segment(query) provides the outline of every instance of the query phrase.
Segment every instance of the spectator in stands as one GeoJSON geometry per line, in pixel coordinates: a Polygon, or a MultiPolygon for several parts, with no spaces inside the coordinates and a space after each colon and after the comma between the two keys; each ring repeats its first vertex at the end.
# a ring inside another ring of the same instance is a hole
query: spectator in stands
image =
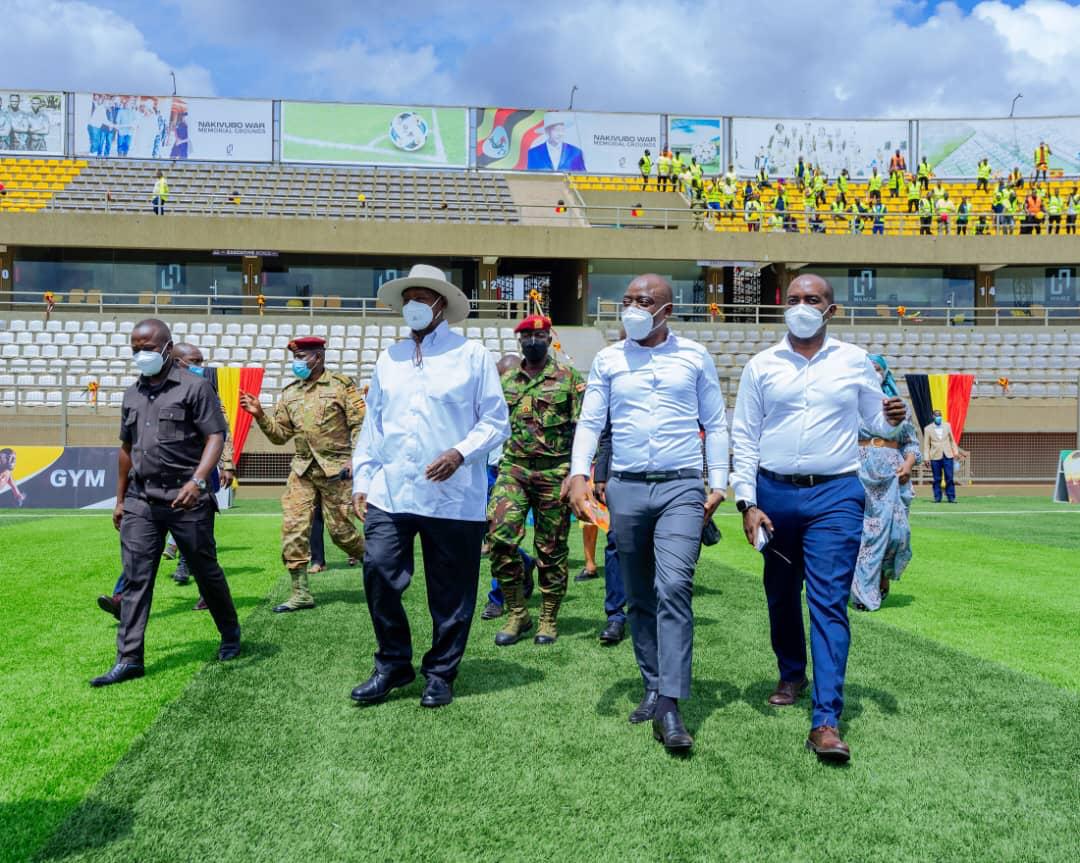
{"type": "Polygon", "coordinates": [[[412,578],[414,539],[421,536],[428,601],[433,627],[432,646],[422,660],[421,671],[428,680],[420,704],[431,709],[449,704],[475,610],[482,544],[487,530],[486,456],[509,436],[508,411],[495,364],[485,347],[449,330],[469,316],[469,299],[434,266],[415,265],[407,277],[385,282],[378,291],[378,300],[403,316],[413,335],[380,353],[369,387],[366,420],[353,455],[353,509],[365,525],[364,588],[376,639],[375,668],[369,679],[352,690],[352,698],[363,705],[381,702],[394,690],[414,681],[411,636],[401,597],[412,578]]]}
{"type": "MultiPolygon", "coordinates": [[[[911,480],[912,470],[921,459],[918,431],[909,419],[904,419],[889,437],[880,437],[865,429],[859,429],[859,475],[865,493],[862,538],[851,587],[851,601],[857,611],[877,610],[889,592],[890,581],[898,579],[911,559],[909,512],[914,495],[911,480]]],[[[870,353],[869,358],[882,382],[882,391],[889,398],[899,397],[899,391],[884,356],[870,353]]]]}
{"type": "Polygon", "coordinates": [[[935,204],[946,196],[947,190],[942,181],[939,179],[934,185],[932,191],[932,196],[935,204]]]}
{"type": "Polygon", "coordinates": [[[970,215],[970,205],[969,200],[966,196],[962,196],[961,202],[957,209],[956,229],[958,235],[967,235],[968,231],[968,223],[970,215]]]}
{"type": "Polygon", "coordinates": [[[125,577],[115,663],[110,671],[90,682],[97,688],[144,676],[144,635],[162,548],[168,531],[172,533],[189,564],[222,638],[217,658],[224,662],[238,657],[240,650],[240,627],[227,582],[217,560],[213,532],[216,509],[208,483],[222,453],[226,428],[219,401],[208,380],[181,371],[171,354],[174,340],[165,322],[150,318],[135,325],[130,337],[134,365],[142,375],[123,395],[116,503],[112,520],[120,535],[125,577]]]}
{"type": "MultiPolygon", "coordinates": [[[[692,188],[690,206],[692,229],[700,231],[704,230],[705,215],[706,203],[703,197],[699,194],[697,189],[692,188]]],[[[699,182],[693,180],[690,182],[699,182]]]]}
{"type": "Polygon", "coordinates": [[[665,149],[660,152],[658,159],[657,172],[657,187],[659,191],[666,191],[672,167],[672,157],[669,150],[665,149]]]}
{"type": "Polygon", "coordinates": [[[734,216],[735,212],[735,201],[737,194],[737,186],[735,181],[733,181],[729,175],[725,175],[721,188],[723,205],[725,212],[725,217],[729,218],[734,216]]]}
{"type": "Polygon", "coordinates": [[[883,183],[883,179],[880,175],[876,166],[872,168],[871,176],[868,179],[868,192],[870,197],[880,199],[883,183]]]}
{"type": "Polygon", "coordinates": [[[831,204],[831,211],[834,227],[839,231],[845,230],[848,226],[848,206],[846,196],[842,193],[838,193],[831,204]]]}
{"type": "Polygon", "coordinates": [[[755,232],[760,231],[763,208],[760,199],[759,192],[752,191],[746,201],[744,209],[744,216],[749,232],[755,232]]]}
{"type": "Polygon", "coordinates": [[[815,166],[813,170],[812,181],[812,191],[817,205],[824,205],[826,202],[826,193],[827,179],[819,167],[815,166]]]}
{"type": "Polygon", "coordinates": [[[917,178],[922,190],[928,190],[931,177],[933,176],[933,172],[925,155],[920,162],[917,169],[917,178]]]}
{"type": "Polygon", "coordinates": [[[807,166],[802,155],[799,155],[795,171],[795,179],[798,190],[802,192],[806,189],[808,176],[807,166]]]}
{"type": "Polygon", "coordinates": [[[646,148],[643,155],[639,160],[638,166],[642,177],[642,191],[647,189],[648,182],[652,169],[652,160],[650,151],[646,148]]]}
{"type": "Polygon", "coordinates": [[[1066,201],[1066,234],[1071,235],[1075,235],[1076,231],[1076,225],[1077,213],[1080,208],[1080,192],[1078,192],[1078,188],[1074,185],[1066,201]]]}
{"type": "Polygon", "coordinates": [[[1033,180],[1037,181],[1041,178],[1044,182],[1048,180],[1048,166],[1049,158],[1052,152],[1049,146],[1042,140],[1035,150],[1033,158],[1034,166],[1034,173],[1033,180]]]}
{"type": "Polygon", "coordinates": [[[836,188],[837,194],[846,198],[849,192],[849,183],[850,177],[846,168],[841,170],[840,174],[836,177],[836,188]]]}
{"type": "Polygon", "coordinates": [[[918,211],[920,223],[920,235],[931,235],[931,231],[934,212],[934,206],[928,191],[924,190],[918,202],[918,211]]]}
{"type": "Polygon", "coordinates": [[[699,181],[703,181],[703,168],[697,161],[696,157],[692,156],[689,168],[691,174],[694,179],[699,181]]]}
{"type": "Polygon", "coordinates": [[[935,212],[938,222],[938,233],[944,235],[948,235],[955,205],[950,198],[947,189],[941,198],[935,201],[935,212]]]}
{"type": "Polygon", "coordinates": [[[1004,180],[999,179],[997,188],[992,199],[992,211],[994,214],[994,228],[996,233],[1001,233],[1004,228],[1004,218],[1009,196],[1004,180]]]}
{"type": "Polygon", "coordinates": [[[889,167],[890,175],[889,187],[890,189],[890,197],[898,198],[904,185],[904,178],[907,170],[906,161],[898,148],[891,158],[889,167]]]}
{"type": "Polygon", "coordinates": [[[167,201],[169,193],[169,186],[162,170],[156,171],[156,177],[153,189],[152,205],[154,213],[158,215],[164,215],[165,211],[165,205],[167,201]]]}
{"type": "Polygon", "coordinates": [[[1060,234],[1061,230],[1061,224],[1062,212],[1064,208],[1064,202],[1056,188],[1051,188],[1046,198],[1045,202],[1047,217],[1047,234],[1060,234]]]}
{"type": "Polygon", "coordinates": [[[943,477],[945,482],[945,496],[949,503],[956,503],[956,494],[954,480],[954,459],[958,458],[964,459],[968,458],[968,452],[961,449],[956,441],[950,423],[944,421],[941,410],[934,410],[932,423],[925,427],[923,434],[922,453],[923,460],[929,462],[932,469],[934,502],[941,503],[942,497],[941,481],[943,477]]]}
{"type": "Polygon", "coordinates": [[[1024,188],[1024,178],[1018,166],[1014,166],[1009,176],[1008,185],[1012,190],[1020,190],[1024,188]]]}
{"type": "Polygon", "coordinates": [[[1020,234],[1041,234],[1042,220],[1044,216],[1042,201],[1036,193],[1034,189],[1031,189],[1024,202],[1024,218],[1021,228],[1020,234]]]}
{"type": "Polygon", "coordinates": [[[882,384],[864,350],[828,336],[827,327],[837,308],[829,281],[809,273],[793,279],[786,293],[788,335],[774,346],[754,356],[744,368],[738,390],[732,434],[734,472],[732,485],[747,542],[763,551],[765,588],[772,640],[780,678],[767,704],[777,707],[793,706],[809,683],[806,676],[806,644],[801,595],[805,583],[810,620],[813,667],[813,713],[806,747],[824,760],[847,762],[851,754],[839,731],[850,636],[847,606],[862,535],[865,495],[858,478],[860,433],[890,438],[908,413],[902,399],[883,396],[882,384]]]}
{"type": "Polygon", "coordinates": [[[991,175],[991,168],[987,158],[983,158],[978,164],[977,169],[977,176],[976,191],[989,191],[989,182],[991,175]]]}
{"type": "Polygon", "coordinates": [[[760,166],[757,172],[757,185],[759,189],[767,189],[772,187],[769,177],[768,165],[767,161],[763,161],[760,166]]]}
{"type": "Polygon", "coordinates": [[[907,211],[909,214],[916,213],[918,209],[918,202],[920,195],[920,186],[915,177],[909,175],[907,179],[906,193],[908,206],[907,211]]]}
{"type": "Polygon", "coordinates": [[[1020,200],[1015,191],[1010,191],[1005,203],[1003,226],[1003,233],[1010,236],[1014,231],[1017,219],[1021,214],[1023,210],[1023,202],[1020,200]]]}
{"type": "Polygon", "coordinates": [[[879,200],[874,202],[869,206],[873,216],[872,235],[884,235],[885,231],[885,222],[887,214],[887,210],[882,201],[879,200]]]}
{"type": "Polygon", "coordinates": [[[7,447],[0,449],[0,491],[4,490],[5,486],[10,490],[17,507],[22,507],[26,500],[26,495],[19,490],[13,475],[17,459],[15,451],[11,448],[7,447]]]}

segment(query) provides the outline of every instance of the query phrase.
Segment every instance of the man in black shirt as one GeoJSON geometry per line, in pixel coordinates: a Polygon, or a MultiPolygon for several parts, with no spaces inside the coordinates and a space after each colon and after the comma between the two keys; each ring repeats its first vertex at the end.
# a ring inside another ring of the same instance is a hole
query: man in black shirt
{"type": "Polygon", "coordinates": [[[171,532],[198,585],[222,638],[217,657],[224,662],[239,655],[240,628],[228,585],[218,563],[213,531],[216,504],[207,483],[221,456],[226,428],[218,398],[208,380],[182,371],[171,355],[173,340],[165,322],[149,318],[136,325],[131,335],[132,358],[142,376],[123,394],[117,496],[112,522],[120,532],[123,568],[128,580],[122,599],[116,663],[109,672],[90,681],[92,686],[104,686],[143,676],[144,636],[159,562],[167,534],[171,532]]]}

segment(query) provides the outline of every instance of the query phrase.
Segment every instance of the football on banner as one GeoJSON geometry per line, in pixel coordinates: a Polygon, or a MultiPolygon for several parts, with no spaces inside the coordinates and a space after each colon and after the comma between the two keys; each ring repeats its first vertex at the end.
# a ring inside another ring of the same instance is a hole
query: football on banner
{"type": "Polygon", "coordinates": [[[389,133],[392,143],[399,149],[410,152],[419,150],[425,145],[428,134],[428,126],[426,122],[417,112],[407,111],[396,115],[390,123],[389,133]]]}

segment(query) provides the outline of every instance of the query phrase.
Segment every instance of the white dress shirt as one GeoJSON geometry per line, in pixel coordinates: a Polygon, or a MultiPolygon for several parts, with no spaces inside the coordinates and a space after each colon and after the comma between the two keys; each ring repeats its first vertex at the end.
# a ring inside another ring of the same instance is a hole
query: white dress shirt
{"type": "Polygon", "coordinates": [[[758,467],[786,475],[833,475],[858,469],[858,435],[860,427],[886,438],[896,431],[884,417],[882,384],[864,349],[827,336],[823,347],[809,360],[794,351],[786,335],[780,343],[754,356],[743,369],[737,396],[732,433],[734,469],[733,488],[736,499],[755,503],[758,467]]]}
{"type": "Polygon", "coordinates": [[[597,444],[610,413],[612,428],[612,471],[647,472],[703,468],[699,423],[705,430],[705,451],[709,467],[709,484],[712,489],[727,491],[729,468],[729,441],[725,405],[714,363],[703,345],[669,333],[667,340],[653,348],[645,347],[632,340],[623,340],[599,351],[592,365],[572,448],[571,474],[588,475],[597,444]]]}
{"type": "Polygon", "coordinates": [[[367,413],[353,456],[353,493],[366,495],[369,504],[385,511],[467,521],[485,521],[487,496],[486,455],[509,436],[508,410],[494,361],[486,348],[457,334],[443,322],[421,341],[422,365],[414,363],[415,343],[411,338],[397,342],[379,355],[366,399],[367,413]],[[455,448],[465,461],[446,481],[434,482],[425,478],[426,467],[445,450],[455,448]]]}

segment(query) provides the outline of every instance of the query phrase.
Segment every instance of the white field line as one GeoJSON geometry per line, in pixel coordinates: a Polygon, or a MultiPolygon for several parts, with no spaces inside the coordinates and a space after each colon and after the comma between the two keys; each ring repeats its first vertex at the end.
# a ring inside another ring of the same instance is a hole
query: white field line
{"type": "MultiPolygon", "coordinates": [[[[281,140],[326,149],[336,149],[385,156],[402,156],[403,151],[392,149],[368,146],[368,145],[308,138],[292,135],[284,135],[281,140]]],[[[437,154],[407,153],[408,159],[437,165],[445,165],[445,156],[441,157],[437,154]]]]}

